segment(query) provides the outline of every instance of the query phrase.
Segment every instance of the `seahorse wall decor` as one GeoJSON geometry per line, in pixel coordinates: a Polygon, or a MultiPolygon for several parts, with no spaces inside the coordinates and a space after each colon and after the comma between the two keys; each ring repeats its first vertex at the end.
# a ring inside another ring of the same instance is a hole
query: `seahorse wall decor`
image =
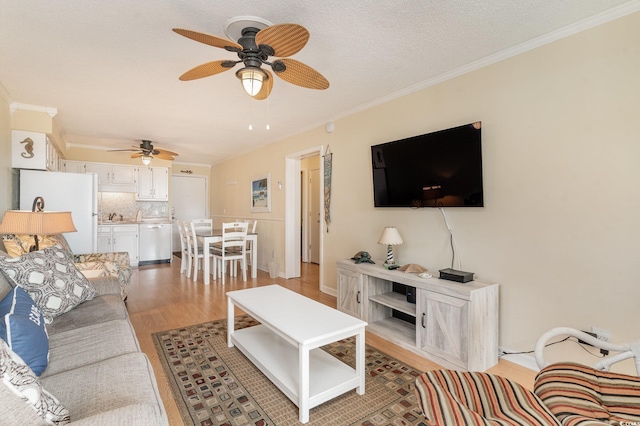
{"type": "Polygon", "coordinates": [[[33,145],[34,147],[34,142],[31,138],[27,138],[19,143],[24,144],[25,144],[24,148],[25,152],[22,152],[21,155],[24,158],[33,158],[34,156],[34,150],[33,145]]]}

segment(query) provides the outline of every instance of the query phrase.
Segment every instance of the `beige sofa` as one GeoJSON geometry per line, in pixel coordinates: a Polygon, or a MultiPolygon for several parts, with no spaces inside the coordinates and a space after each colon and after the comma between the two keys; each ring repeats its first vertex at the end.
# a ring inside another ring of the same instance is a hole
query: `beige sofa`
{"type": "MultiPolygon", "coordinates": [[[[168,421],[157,387],[153,371],[148,359],[141,351],[121,295],[121,286],[117,278],[112,275],[88,279],[95,292],[95,296],[53,319],[46,327],[49,341],[49,364],[33,385],[37,385],[56,398],[66,411],[62,411],[62,422],[52,424],[96,425],[167,425],[168,421]]],[[[34,425],[49,424],[37,410],[42,404],[34,410],[33,402],[19,396],[11,386],[7,385],[8,371],[0,367],[0,425],[34,425]]],[[[13,280],[9,278],[11,270],[5,265],[0,266],[0,299],[13,290],[13,280]]],[[[0,252],[0,256],[6,256],[5,252],[0,252]]]]}
{"type": "MultiPolygon", "coordinates": [[[[120,252],[77,254],[73,253],[66,239],[63,234],[54,234],[52,235],[39,236],[41,249],[57,245],[61,246],[69,255],[73,260],[77,268],[82,271],[87,276],[101,276],[110,275],[118,278],[122,299],[126,301],[130,287],[130,280],[132,275],[132,271],[128,252],[120,252]]],[[[28,253],[30,248],[34,243],[34,238],[30,235],[24,235],[8,234],[2,236],[4,247],[7,253],[12,257],[16,257],[28,253]]]]}

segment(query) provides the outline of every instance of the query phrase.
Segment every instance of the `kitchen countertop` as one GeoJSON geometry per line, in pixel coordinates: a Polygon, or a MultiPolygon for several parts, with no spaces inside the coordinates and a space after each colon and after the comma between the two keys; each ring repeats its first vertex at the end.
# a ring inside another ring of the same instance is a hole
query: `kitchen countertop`
{"type": "Polygon", "coordinates": [[[133,219],[127,219],[111,221],[107,220],[98,221],[98,225],[119,225],[142,224],[150,223],[157,224],[170,224],[171,220],[168,218],[143,218],[140,222],[133,219]]]}

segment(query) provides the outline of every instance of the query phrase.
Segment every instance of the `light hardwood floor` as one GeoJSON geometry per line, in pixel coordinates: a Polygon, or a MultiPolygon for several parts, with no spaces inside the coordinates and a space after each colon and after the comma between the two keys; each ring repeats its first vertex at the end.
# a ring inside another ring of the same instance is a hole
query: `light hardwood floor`
{"type": "MultiPolygon", "coordinates": [[[[174,262],[170,264],[143,266],[133,270],[131,290],[127,302],[128,310],[141,347],[152,363],[160,391],[171,425],[182,425],[183,423],[165,377],[151,338],[151,333],[226,318],[227,303],[225,292],[275,283],[332,307],[336,308],[336,298],[319,291],[318,284],[318,265],[302,264],[301,278],[285,280],[281,278],[271,279],[266,272],[258,271],[258,277],[242,282],[241,278],[227,278],[225,287],[219,285],[219,280],[212,280],[209,286],[203,285],[201,273],[196,283],[180,274],[180,259],[174,257],[174,262]]],[[[368,332],[365,339],[367,343],[417,369],[424,371],[441,368],[440,366],[368,332]]],[[[489,371],[512,379],[531,390],[535,374],[533,371],[501,359],[498,364],[489,371]]]]}

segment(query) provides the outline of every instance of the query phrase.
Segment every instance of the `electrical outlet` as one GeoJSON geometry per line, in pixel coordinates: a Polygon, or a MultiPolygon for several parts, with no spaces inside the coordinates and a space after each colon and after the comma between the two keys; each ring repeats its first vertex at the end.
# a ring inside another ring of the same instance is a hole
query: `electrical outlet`
{"type": "Polygon", "coordinates": [[[608,330],[603,329],[598,327],[592,326],[591,329],[592,333],[594,333],[598,339],[603,341],[610,342],[611,340],[611,332],[608,330]]]}

